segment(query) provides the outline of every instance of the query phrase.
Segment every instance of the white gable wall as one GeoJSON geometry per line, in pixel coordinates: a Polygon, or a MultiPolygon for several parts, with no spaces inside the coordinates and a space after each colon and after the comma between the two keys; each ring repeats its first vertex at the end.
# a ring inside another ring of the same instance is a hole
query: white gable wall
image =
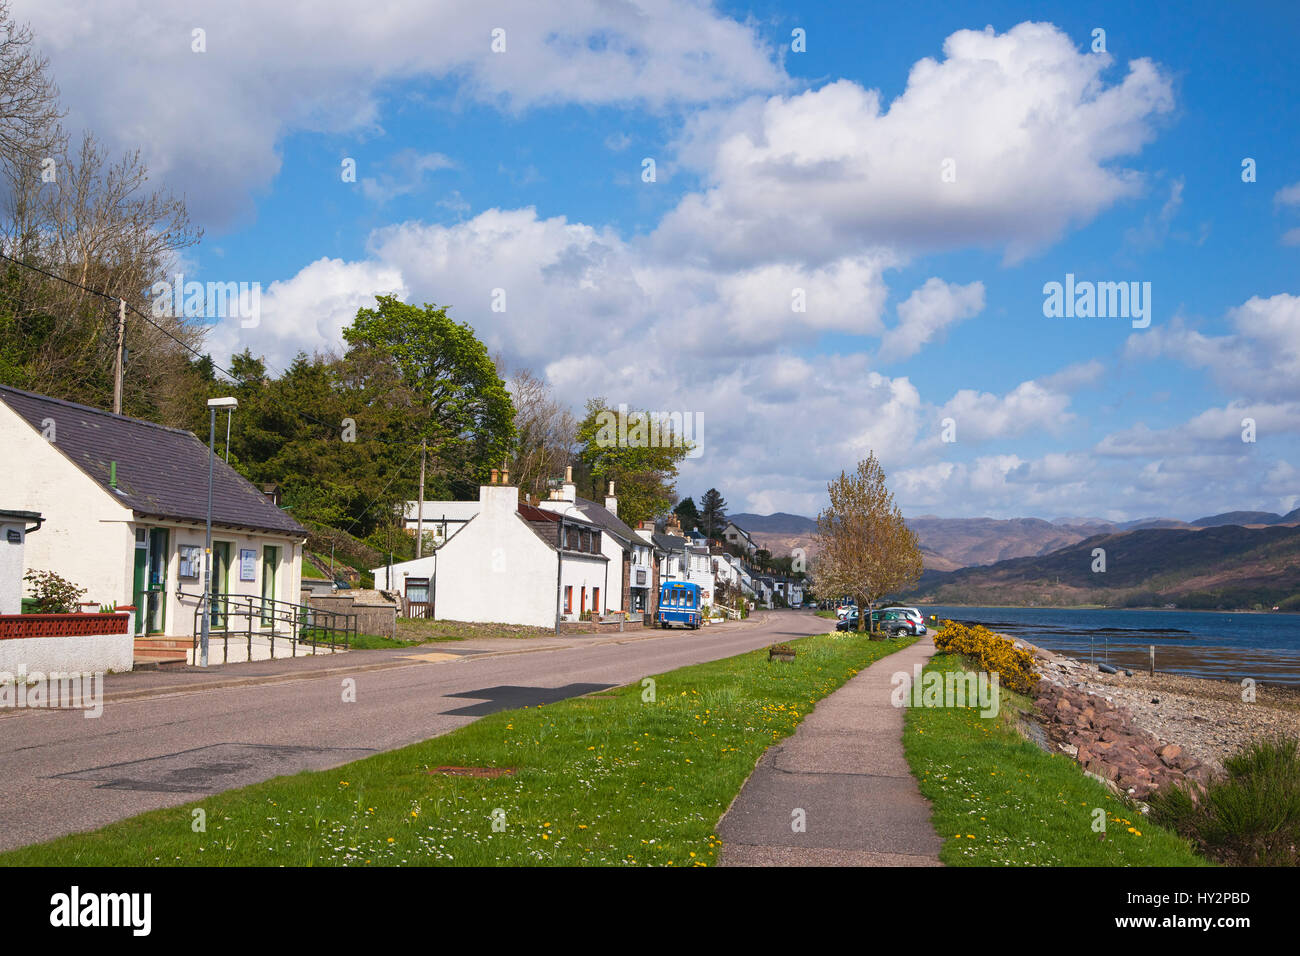
{"type": "Polygon", "coordinates": [[[440,619],[487,623],[500,622],[542,627],[555,626],[557,555],[518,514],[518,489],[512,486],[481,486],[480,495],[481,508],[478,514],[438,550],[434,614],[440,619]]]}
{"type": "Polygon", "coordinates": [[[24,541],[24,570],[52,570],[87,591],[82,600],[123,605],[132,602],[134,541],[132,510],[117,501],[7,405],[0,401],[0,485],[6,509],[39,512],[46,518],[43,527],[24,541]]]}

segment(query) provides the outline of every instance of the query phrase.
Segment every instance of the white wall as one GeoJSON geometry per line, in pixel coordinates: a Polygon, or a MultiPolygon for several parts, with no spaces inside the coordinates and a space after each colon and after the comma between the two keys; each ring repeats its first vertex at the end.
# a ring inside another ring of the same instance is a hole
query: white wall
{"type": "MultiPolygon", "coordinates": [[[[301,604],[302,546],[301,539],[262,533],[235,532],[214,525],[212,533],[213,544],[227,541],[230,545],[231,562],[228,593],[232,597],[242,596],[261,597],[263,580],[263,549],[267,546],[279,547],[280,551],[274,591],[275,600],[301,604]],[[255,551],[253,581],[240,581],[240,550],[255,551]]],[[[195,611],[202,599],[190,595],[201,595],[203,590],[203,568],[200,562],[198,578],[179,579],[180,561],[179,545],[204,547],[205,526],[175,522],[140,522],[136,528],[168,528],[167,600],[165,630],[168,635],[194,636],[195,611]],[[176,597],[178,583],[187,596],[176,597]]],[[[247,625],[245,617],[241,615],[229,625],[242,631],[247,625]]],[[[277,621],[274,626],[277,633],[291,628],[289,622],[277,621]]],[[[253,619],[253,631],[271,629],[262,626],[260,617],[253,619]]],[[[214,593],[218,591],[218,582],[213,581],[214,593]]]]}
{"type": "Polygon", "coordinates": [[[0,521],[0,614],[18,614],[21,610],[21,604],[25,583],[22,579],[25,572],[23,564],[24,547],[22,539],[26,526],[25,522],[0,521]],[[8,531],[17,531],[20,543],[9,543],[8,538],[8,531]]]}
{"type": "Polygon", "coordinates": [[[0,675],[11,675],[57,672],[127,672],[132,669],[134,641],[131,634],[15,638],[0,640],[0,675]]]}
{"type": "Polygon", "coordinates": [[[544,627],[555,624],[557,555],[518,515],[518,490],[515,486],[481,486],[479,514],[438,550],[434,615],[440,619],[487,623],[508,623],[544,627]]]}
{"type": "Polygon", "coordinates": [[[4,508],[39,512],[46,518],[42,529],[28,537],[23,548],[25,570],[52,570],[87,591],[83,600],[104,603],[130,604],[131,600],[133,548],[132,511],[114,499],[111,494],[73,464],[53,445],[4,403],[0,402],[0,481],[4,508]]]}

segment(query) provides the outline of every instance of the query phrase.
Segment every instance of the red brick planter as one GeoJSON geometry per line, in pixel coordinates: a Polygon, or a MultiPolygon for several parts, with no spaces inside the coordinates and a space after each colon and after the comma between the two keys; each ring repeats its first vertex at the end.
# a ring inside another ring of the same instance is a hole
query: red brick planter
{"type": "Polygon", "coordinates": [[[46,614],[0,615],[0,640],[20,638],[125,634],[128,630],[129,615],[125,613],[74,613],[70,614],[46,614]]]}

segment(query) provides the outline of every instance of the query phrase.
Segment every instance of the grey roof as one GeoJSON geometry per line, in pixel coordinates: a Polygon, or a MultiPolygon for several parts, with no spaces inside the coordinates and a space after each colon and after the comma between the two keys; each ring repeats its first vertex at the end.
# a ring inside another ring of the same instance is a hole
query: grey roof
{"type": "MultiPolygon", "coordinates": [[[[203,522],[207,513],[207,480],[209,448],[192,433],[0,385],[0,399],[40,433],[44,419],[52,419],[55,430],[52,446],[138,515],[203,522]],[[117,462],[117,488],[110,487],[110,464],[117,462]]],[[[225,526],[274,531],[305,538],[307,530],[273,503],[259,490],[217,456],[213,473],[213,522],[225,526]]]]}
{"type": "Polygon", "coordinates": [[[585,517],[606,531],[623,540],[626,545],[636,544],[642,546],[648,546],[649,542],[637,534],[633,529],[602,505],[596,502],[577,496],[574,503],[585,517]]]}
{"type": "Polygon", "coordinates": [[[666,534],[654,533],[652,537],[654,544],[661,549],[669,552],[680,551],[684,552],[686,545],[690,542],[685,538],[666,534]]]}

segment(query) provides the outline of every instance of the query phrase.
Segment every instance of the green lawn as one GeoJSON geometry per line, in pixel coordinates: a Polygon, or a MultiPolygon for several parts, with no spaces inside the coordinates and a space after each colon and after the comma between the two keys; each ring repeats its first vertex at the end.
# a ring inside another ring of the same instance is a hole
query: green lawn
{"type": "MultiPolygon", "coordinates": [[[[984,719],[977,708],[909,708],[905,716],[904,744],[907,758],[922,792],[933,804],[932,823],[944,842],[940,856],[944,864],[963,866],[1207,866],[1181,838],[1155,825],[1082,771],[1064,754],[1048,754],[1015,731],[1017,716],[1032,709],[1029,699],[1002,689],[998,716],[984,719]],[[1095,809],[1105,810],[1105,835],[1094,831],[1095,809]]],[[[957,655],[936,655],[926,670],[964,670],[969,666],[957,655]]]]}
{"type": "Polygon", "coordinates": [[[911,643],[872,641],[863,636],[828,634],[792,641],[799,654],[793,663],[768,662],[766,649],[676,670],[655,678],[654,700],[640,683],[558,703],[489,715],[456,732],[328,771],[283,777],[177,808],[148,813],[101,829],[0,855],[2,865],[710,865],[721,846],[713,829],[767,747],[791,733],[811,706],[870,663],[911,643]],[[515,776],[476,778],[428,774],[444,765],[513,768],[515,776]],[[194,833],[191,824],[195,807],[206,812],[206,832],[194,833]],[[493,830],[496,810],[505,828],[493,830]]]}

